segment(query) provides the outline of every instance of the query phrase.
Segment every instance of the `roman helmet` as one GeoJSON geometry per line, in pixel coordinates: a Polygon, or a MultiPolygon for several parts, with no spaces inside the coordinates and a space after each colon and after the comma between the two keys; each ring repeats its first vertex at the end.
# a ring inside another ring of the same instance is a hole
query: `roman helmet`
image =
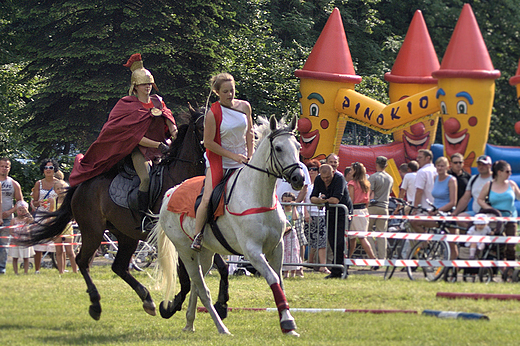
{"type": "Polygon", "coordinates": [[[133,95],[134,91],[134,88],[136,85],[152,83],[154,90],[159,90],[154,82],[154,78],[152,74],[148,70],[144,68],[140,52],[132,55],[124,66],[129,67],[132,72],[131,80],[131,84],[129,90],[129,95],[133,95]]]}

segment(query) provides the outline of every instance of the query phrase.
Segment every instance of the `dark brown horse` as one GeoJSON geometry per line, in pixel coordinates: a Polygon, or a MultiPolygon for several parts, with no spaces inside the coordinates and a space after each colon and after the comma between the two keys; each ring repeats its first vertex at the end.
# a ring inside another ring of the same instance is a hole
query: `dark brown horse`
{"type": "MultiPolygon", "coordinates": [[[[91,302],[89,312],[92,318],[98,320],[101,314],[100,295],[89,274],[89,264],[102,241],[104,231],[108,230],[117,237],[119,250],[112,265],[112,270],[134,289],[143,302],[143,309],[151,315],[155,315],[155,305],[148,290],[132,276],[128,269],[131,258],[140,240],[144,237],[139,229],[139,217],[128,209],[116,205],[108,195],[109,185],[118,172],[115,168],[108,172],[69,189],[60,209],[53,213],[47,213],[43,218],[51,221],[41,224],[32,231],[30,240],[21,241],[25,246],[44,242],[60,234],[68,223],[74,218],[77,222],[82,235],[82,245],[76,259],[79,268],[86,282],[91,302]]],[[[179,126],[178,137],[172,145],[170,152],[163,162],[166,166],[160,198],[155,204],[152,211],[158,214],[164,192],[188,178],[204,174],[205,164],[202,157],[204,149],[201,143],[203,136],[203,112],[197,112],[190,107],[191,116],[187,124],[179,126]]],[[[189,276],[184,277],[180,276],[182,292],[177,295],[175,307],[171,307],[171,314],[179,310],[190,287],[189,276]]],[[[226,288],[219,300],[225,305],[228,297],[226,288]]],[[[222,280],[227,283],[227,268],[221,271],[222,280]]],[[[180,273],[183,273],[183,266],[180,262],[180,273]]]]}

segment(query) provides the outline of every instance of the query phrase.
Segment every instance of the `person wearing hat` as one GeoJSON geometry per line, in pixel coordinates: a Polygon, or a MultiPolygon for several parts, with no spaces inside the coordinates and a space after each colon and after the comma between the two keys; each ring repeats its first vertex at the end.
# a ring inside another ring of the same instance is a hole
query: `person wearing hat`
{"type": "MultiPolygon", "coordinates": [[[[489,222],[486,214],[476,214],[475,216],[476,220],[473,221],[473,226],[470,227],[466,235],[476,235],[483,236],[491,234],[492,232],[491,228],[488,226],[489,222]]],[[[470,247],[470,255],[469,259],[475,259],[477,248],[480,252],[484,249],[485,245],[484,243],[466,242],[465,247],[470,247]]]]}
{"type": "MultiPolygon", "coordinates": [[[[477,201],[477,199],[484,185],[488,182],[492,180],[492,161],[490,157],[486,155],[478,156],[477,165],[478,174],[472,176],[467,184],[465,192],[458,202],[455,210],[451,215],[458,216],[473,216],[480,211],[481,208],[477,201]],[[466,210],[471,199],[473,199],[472,210],[466,210]]],[[[457,222],[462,226],[469,227],[469,225],[465,222],[457,222]]]]}
{"type": "Polygon", "coordinates": [[[133,54],[124,66],[129,67],[132,72],[129,94],[118,101],[112,110],[97,139],[90,147],[85,155],[77,154],[69,180],[71,187],[76,186],[83,182],[108,171],[118,162],[130,154],[134,167],[140,179],[138,195],[139,212],[143,218],[148,208],[149,192],[149,173],[152,162],[157,158],[168,151],[169,147],[167,140],[169,136],[173,141],[177,134],[177,128],[172,113],[158,95],[150,95],[153,86],[157,91],[153,75],[145,68],[140,54],[133,54]]]}
{"type": "MultiPolygon", "coordinates": [[[[370,205],[368,208],[369,215],[388,215],[389,198],[393,184],[393,178],[385,170],[387,166],[387,158],[384,156],[378,156],[376,159],[376,172],[369,177],[370,187],[370,205]]],[[[376,250],[377,259],[386,259],[386,252],[387,242],[386,238],[378,237],[374,243],[374,238],[370,237],[369,242],[372,248],[376,250]]],[[[387,219],[378,219],[370,218],[368,228],[368,232],[372,231],[373,226],[375,223],[377,232],[385,232],[387,227],[387,219]]]]}

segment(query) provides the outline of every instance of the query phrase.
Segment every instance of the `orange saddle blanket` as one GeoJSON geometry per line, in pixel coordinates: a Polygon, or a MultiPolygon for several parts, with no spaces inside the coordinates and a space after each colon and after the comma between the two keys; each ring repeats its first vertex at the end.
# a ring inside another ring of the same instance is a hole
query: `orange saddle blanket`
{"type": "MultiPolygon", "coordinates": [[[[171,196],[165,196],[169,199],[167,207],[168,211],[180,214],[186,214],[187,216],[195,218],[196,214],[194,209],[196,200],[200,193],[204,184],[204,176],[198,176],[184,181],[173,193],[171,196]]],[[[224,207],[223,198],[220,199],[219,205],[215,213],[215,218],[224,214],[224,207]]]]}

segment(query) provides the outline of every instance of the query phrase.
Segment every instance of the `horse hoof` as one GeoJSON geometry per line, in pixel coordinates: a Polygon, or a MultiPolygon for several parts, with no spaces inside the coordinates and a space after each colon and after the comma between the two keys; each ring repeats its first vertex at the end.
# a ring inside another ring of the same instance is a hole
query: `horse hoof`
{"type": "Polygon", "coordinates": [[[300,334],[299,334],[293,330],[289,330],[291,331],[284,332],[284,335],[287,335],[296,337],[300,337],[300,334]]]}
{"type": "Polygon", "coordinates": [[[159,306],[159,311],[162,318],[167,319],[171,318],[175,313],[178,310],[172,309],[171,308],[172,301],[163,301],[159,306]],[[165,306],[166,304],[166,308],[165,306]]]}
{"type": "Polygon", "coordinates": [[[89,313],[92,318],[97,321],[98,320],[100,319],[101,313],[101,307],[97,306],[98,307],[91,305],[89,308],[89,313]]]}
{"type": "Polygon", "coordinates": [[[280,324],[281,328],[284,333],[289,331],[294,330],[297,328],[294,319],[289,319],[291,320],[285,320],[280,322],[280,324]]]}
{"type": "Polygon", "coordinates": [[[195,328],[193,327],[189,327],[187,326],[183,328],[182,331],[185,332],[193,333],[195,332],[195,328]]]}
{"type": "Polygon", "coordinates": [[[156,308],[155,303],[151,302],[144,302],[143,304],[143,308],[145,311],[147,313],[152,316],[156,316],[156,308]]]}
{"type": "Polygon", "coordinates": [[[221,304],[221,303],[217,301],[214,305],[214,307],[216,311],[221,319],[222,320],[226,318],[227,316],[228,311],[227,308],[227,304],[221,304]]]}

